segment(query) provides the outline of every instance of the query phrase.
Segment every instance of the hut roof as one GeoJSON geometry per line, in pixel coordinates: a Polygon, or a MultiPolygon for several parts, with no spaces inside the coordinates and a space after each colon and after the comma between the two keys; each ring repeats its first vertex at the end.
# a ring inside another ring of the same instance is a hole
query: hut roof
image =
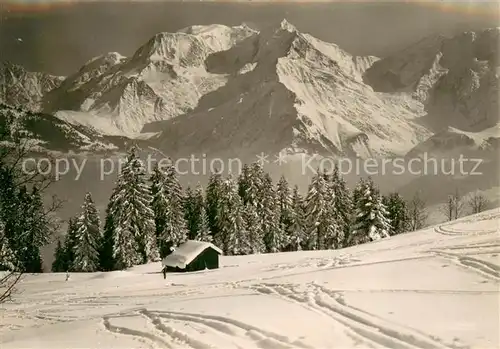
{"type": "Polygon", "coordinates": [[[187,240],[189,241],[184,242],[169,255],[164,258],[162,262],[162,266],[177,267],[183,269],[189,264],[201,253],[208,248],[212,248],[213,249],[220,254],[223,254],[221,250],[216,246],[212,243],[192,240],[187,240]]]}

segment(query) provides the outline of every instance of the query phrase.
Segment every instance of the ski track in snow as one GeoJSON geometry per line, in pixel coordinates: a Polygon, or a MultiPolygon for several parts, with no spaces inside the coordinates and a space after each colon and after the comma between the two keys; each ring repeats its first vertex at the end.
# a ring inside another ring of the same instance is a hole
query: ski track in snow
{"type": "Polygon", "coordinates": [[[455,348],[452,346],[448,346],[442,343],[438,340],[420,332],[391,323],[377,316],[349,306],[342,301],[339,294],[318,285],[309,284],[305,292],[298,291],[293,286],[281,284],[263,284],[250,287],[257,292],[278,297],[296,303],[313,311],[324,314],[332,319],[332,320],[345,326],[367,344],[375,344],[383,347],[408,349],[415,348],[434,349],[455,348]]]}
{"type": "Polygon", "coordinates": [[[110,322],[111,317],[103,317],[102,319],[103,325],[106,330],[115,334],[122,335],[131,336],[135,339],[139,341],[150,345],[148,346],[153,349],[158,348],[173,348],[170,343],[166,341],[162,338],[150,333],[129,328],[118,326],[112,325],[110,322]],[[157,344],[158,346],[153,345],[157,344]]]}
{"type": "Polygon", "coordinates": [[[487,262],[473,257],[460,255],[442,251],[443,250],[436,250],[432,252],[437,255],[445,258],[462,267],[480,274],[488,278],[495,280],[500,280],[500,267],[492,263],[487,262]]]}
{"type": "Polygon", "coordinates": [[[102,317],[104,326],[108,331],[118,334],[132,336],[137,340],[151,344],[158,344],[162,348],[178,348],[178,347],[194,349],[217,349],[215,345],[211,344],[175,328],[175,324],[194,324],[203,327],[202,332],[221,337],[232,344],[232,348],[244,349],[249,348],[274,349],[286,349],[290,348],[303,349],[315,349],[299,341],[291,341],[287,337],[229,318],[221,316],[162,311],[144,309],[117,316],[121,318],[138,314],[149,321],[151,327],[155,329],[155,334],[145,332],[122,326],[112,325],[113,316],[102,317]]]}

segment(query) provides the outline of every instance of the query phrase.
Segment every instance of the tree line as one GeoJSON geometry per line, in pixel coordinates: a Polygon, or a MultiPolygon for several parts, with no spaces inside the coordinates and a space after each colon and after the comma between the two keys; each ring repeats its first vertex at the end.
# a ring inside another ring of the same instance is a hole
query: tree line
{"type": "Polygon", "coordinates": [[[138,148],[132,147],[128,152],[126,161],[120,173],[106,209],[105,220],[102,225],[90,192],[86,194],[81,213],[70,220],[65,238],[57,243],[52,271],[73,271],[86,272],[119,270],[158,260],[167,255],[180,244],[189,239],[212,242],[222,249],[225,255],[241,255],[290,251],[336,249],[381,239],[404,232],[423,228],[426,220],[425,205],[418,195],[407,203],[398,193],[382,195],[371,178],[362,178],[351,192],[337,169],[327,172],[317,172],[313,177],[305,194],[301,194],[297,186],[291,187],[283,175],[276,184],[258,163],[245,165],[238,177],[231,174],[224,177],[218,172],[211,173],[206,190],[200,186],[182,188],[173,163],[162,167],[156,166],[149,177],[138,156],[138,148]]]}

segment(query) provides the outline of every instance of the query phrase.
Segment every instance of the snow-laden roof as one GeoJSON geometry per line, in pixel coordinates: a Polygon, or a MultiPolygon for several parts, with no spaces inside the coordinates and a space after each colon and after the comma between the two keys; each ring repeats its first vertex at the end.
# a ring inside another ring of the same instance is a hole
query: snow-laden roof
{"type": "Polygon", "coordinates": [[[198,241],[192,240],[188,240],[177,248],[169,255],[163,259],[162,264],[163,266],[176,267],[183,269],[197,257],[201,253],[207,248],[211,248],[218,252],[219,254],[223,254],[222,250],[221,250],[216,246],[211,243],[207,242],[198,241]]]}

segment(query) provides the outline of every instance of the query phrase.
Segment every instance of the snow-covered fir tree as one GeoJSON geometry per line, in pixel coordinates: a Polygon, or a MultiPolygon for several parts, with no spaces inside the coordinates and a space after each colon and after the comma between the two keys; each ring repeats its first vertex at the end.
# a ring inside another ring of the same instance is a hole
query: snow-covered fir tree
{"type": "Polygon", "coordinates": [[[99,270],[99,247],[102,237],[99,214],[95,206],[94,202],[90,193],[86,193],[82,207],[82,211],[76,222],[76,233],[74,251],[75,258],[73,262],[73,270],[79,272],[93,272],[99,270]]]}
{"type": "Polygon", "coordinates": [[[6,236],[5,231],[5,224],[0,218],[0,271],[7,270],[11,271],[16,269],[16,263],[17,265],[15,254],[11,248],[10,243],[6,236]]]}
{"type": "Polygon", "coordinates": [[[310,250],[319,249],[322,238],[322,233],[318,228],[320,219],[326,209],[327,189],[325,180],[323,174],[316,173],[313,177],[309,186],[306,198],[305,199],[305,210],[307,217],[307,227],[306,240],[304,245],[305,249],[310,250]]]}
{"type": "Polygon", "coordinates": [[[255,204],[248,203],[244,207],[243,216],[245,224],[245,230],[247,235],[246,242],[245,250],[247,254],[259,254],[265,252],[265,248],[261,221],[259,216],[255,204]]]}
{"type": "MultiPolygon", "coordinates": [[[[2,224],[2,236],[1,240],[6,240],[7,244],[3,241],[0,249],[3,249],[3,254],[13,255],[16,271],[31,273],[42,272],[42,260],[39,249],[48,244],[57,227],[57,218],[52,214],[57,206],[57,200],[53,201],[54,206],[46,207],[43,202],[41,192],[51,183],[35,173],[28,173],[20,166],[24,157],[30,153],[30,144],[23,141],[25,135],[20,134],[14,129],[0,125],[0,140],[8,141],[9,146],[5,147],[3,143],[0,147],[0,220],[2,224]]],[[[4,264],[10,264],[9,257],[4,257],[4,264]]]]}
{"type": "Polygon", "coordinates": [[[306,236],[307,228],[305,212],[304,206],[303,199],[300,194],[297,186],[295,186],[293,190],[292,199],[292,206],[289,229],[287,233],[287,240],[288,244],[287,249],[291,251],[300,251],[306,241],[306,236]]]}
{"type": "Polygon", "coordinates": [[[262,181],[258,195],[257,207],[257,211],[261,219],[262,229],[264,236],[264,244],[268,253],[274,253],[282,251],[286,243],[286,237],[285,232],[280,229],[280,221],[278,200],[272,180],[269,174],[265,173],[262,179],[262,181]]]}
{"type": "Polygon", "coordinates": [[[238,190],[239,194],[242,199],[244,205],[249,204],[247,203],[255,204],[260,197],[265,173],[262,167],[259,163],[255,162],[250,165],[249,166],[245,164],[240,175],[238,179],[238,190]]]}
{"type": "Polygon", "coordinates": [[[278,203],[279,217],[279,227],[283,236],[283,248],[289,244],[288,237],[288,233],[290,229],[291,222],[292,216],[292,197],[289,185],[287,180],[282,175],[277,184],[276,190],[276,194],[278,203]]]}
{"type": "Polygon", "coordinates": [[[77,227],[77,223],[78,217],[71,217],[68,221],[67,233],[66,233],[63,246],[64,252],[64,261],[63,265],[64,271],[73,271],[73,266],[75,259],[75,249],[77,232],[78,228],[77,227]]]}
{"type": "Polygon", "coordinates": [[[188,239],[193,239],[196,234],[197,230],[197,221],[198,217],[195,212],[194,193],[191,187],[189,186],[185,189],[183,204],[184,216],[186,223],[186,227],[188,231],[188,239]]]}
{"type": "Polygon", "coordinates": [[[248,164],[244,164],[241,172],[238,178],[238,192],[240,196],[242,199],[243,204],[246,205],[250,199],[248,193],[247,195],[251,182],[251,169],[249,165],[248,164]]]}
{"type": "Polygon", "coordinates": [[[62,272],[66,271],[66,252],[60,239],[58,239],[56,248],[54,254],[54,260],[52,264],[51,271],[54,272],[62,272]]]}
{"type": "Polygon", "coordinates": [[[184,204],[185,200],[181,185],[178,178],[176,169],[174,165],[171,164],[166,167],[164,186],[164,192],[167,197],[165,211],[165,226],[162,232],[160,232],[159,237],[162,257],[170,253],[171,248],[175,248],[188,239],[188,230],[184,213],[184,204]]]}
{"type": "Polygon", "coordinates": [[[223,180],[221,174],[218,172],[214,172],[210,175],[207,187],[206,196],[206,211],[209,223],[211,234],[214,240],[218,240],[219,231],[221,224],[221,212],[220,212],[223,200],[222,192],[223,180]]]}
{"type": "Polygon", "coordinates": [[[208,218],[208,216],[206,212],[206,210],[203,206],[201,213],[200,222],[199,228],[196,235],[194,239],[198,241],[212,242],[213,239],[211,234],[210,233],[208,218]]]}
{"type": "Polygon", "coordinates": [[[350,193],[346,183],[341,174],[338,167],[334,167],[332,175],[330,177],[330,186],[333,191],[333,205],[336,223],[339,229],[337,232],[334,244],[334,248],[341,248],[345,246],[347,241],[351,225],[352,207],[352,201],[350,193]]]}
{"type": "Polygon", "coordinates": [[[351,245],[363,243],[389,237],[391,228],[390,222],[388,218],[388,213],[382,201],[382,199],[371,178],[360,181],[355,191],[355,196],[356,202],[354,202],[355,208],[355,218],[353,226],[353,230],[350,237],[351,245]]]}
{"type": "Polygon", "coordinates": [[[185,216],[186,222],[189,233],[189,239],[194,239],[197,235],[200,229],[201,221],[201,216],[204,209],[204,198],[203,189],[199,183],[194,192],[190,187],[186,190],[185,199],[185,206],[184,204],[185,216]]]}
{"type": "Polygon", "coordinates": [[[166,186],[166,168],[164,167],[160,168],[157,163],[150,178],[151,184],[151,189],[152,201],[151,206],[154,212],[155,228],[155,235],[157,240],[157,244],[160,251],[160,254],[163,258],[164,254],[161,250],[166,249],[165,244],[160,241],[160,237],[166,229],[167,217],[167,212],[169,204],[168,188],[166,186]]]}
{"type": "Polygon", "coordinates": [[[383,197],[383,203],[386,207],[387,213],[387,217],[391,224],[391,235],[396,235],[408,231],[410,226],[410,220],[407,205],[405,201],[401,195],[395,192],[383,197]]]}
{"type": "Polygon", "coordinates": [[[351,217],[350,216],[351,225],[346,242],[346,246],[351,246],[362,243],[369,242],[370,240],[368,237],[364,236],[363,237],[359,231],[357,233],[358,237],[352,236],[355,232],[354,225],[357,220],[358,209],[357,209],[360,202],[363,196],[363,192],[366,185],[367,180],[364,178],[360,178],[357,183],[352,192],[352,201],[351,199],[352,204],[351,217]]]}
{"type": "Polygon", "coordinates": [[[328,248],[332,248],[333,242],[339,230],[339,228],[335,220],[335,215],[333,203],[334,192],[329,184],[324,178],[329,178],[319,171],[313,176],[305,202],[305,209],[307,217],[307,226],[308,228],[306,240],[306,248],[318,250],[328,248]]]}
{"type": "MultiPolygon", "coordinates": [[[[24,210],[25,206],[21,204],[19,193],[15,185],[15,175],[0,161],[0,219],[1,229],[0,248],[4,251],[1,252],[4,256],[3,268],[7,269],[6,265],[12,264],[7,260],[12,260],[17,268],[21,267],[19,259],[22,246],[22,235],[25,230],[24,210]]],[[[8,269],[12,269],[9,265],[8,269]]]]}
{"type": "Polygon", "coordinates": [[[223,227],[222,231],[227,237],[227,250],[229,255],[245,255],[251,253],[251,246],[243,215],[243,205],[241,197],[237,194],[237,187],[235,186],[236,191],[232,201],[230,204],[231,210],[224,220],[225,223],[223,227]]]}
{"type": "Polygon", "coordinates": [[[146,182],[144,167],[137,154],[138,149],[135,146],[129,149],[126,163],[123,167],[118,179],[114,192],[111,199],[113,200],[111,212],[113,225],[113,236],[114,240],[113,249],[113,258],[118,269],[123,269],[135,265],[157,260],[158,258],[158,251],[156,242],[155,229],[154,213],[150,206],[152,199],[149,187],[146,182]]]}
{"type": "Polygon", "coordinates": [[[19,193],[20,197],[21,210],[25,215],[22,224],[24,228],[18,240],[19,248],[17,252],[20,268],[25,272],[34,273],[38,273],[42,272],[42,260],[40,250],[42,247],[48,244],[53,233],[54,229],[45,210],[40,193],[37,187],[34,186],[30,194],[26,188],[22,188],[19,193]]]}
{"type": "Polygon", "coordinates": [[[99,245],[99,249],[100,271],[110,271],[114,270],[116,266],[115,261],[113,256],[115,236],[115,228],[113,220],[113,211],[114,201],[112,197],[106,209],[105,224],[104,223],[103,236],[99,245]]]}
{"type": "Polygon", "coordinates": [[[241,218],[241,210],[242,200],[238,193],[238,187],[232,175],[230,173],[224,181],[223,181],[220,193],[221,201],[219,211],[219,226],[218,233],[214,238],[215,244],[221,248],[225,254],[233,254],[238,247],[236,234],[238,234],[236,230],[241,228],[242,219],[241,218]]]}

